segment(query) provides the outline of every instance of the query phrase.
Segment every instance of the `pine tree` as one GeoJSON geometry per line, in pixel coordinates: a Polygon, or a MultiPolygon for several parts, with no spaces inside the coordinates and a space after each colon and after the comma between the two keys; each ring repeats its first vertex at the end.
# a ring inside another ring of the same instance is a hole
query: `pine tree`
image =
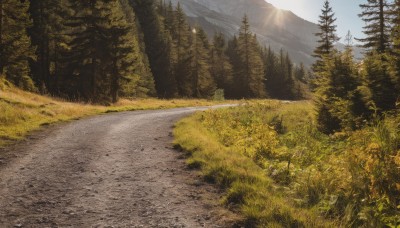
{"type": "Polygon", "coordinates": [[[399,94],[397,100],[400,101],[400,0],[395,0],[393,9],[392,13],[393,17],[393,27],[391,36],[393,44],[392,53],[392,58],[393,64],[391,64],[393,67],[393,80],[396,85],[397,89],[396,94],[399,94]]]}
{"type": "Polygon", "coordinates": [[[155,0],[129,0],[134,10],[139,22],[141,30],[143,33],[143,38],[145,45],[145,50],[148,57],[151,69],[154,77],[155,85],[158,97],[163,98],[170,98],[178,96],[177,82],[175,78],[173,61],[176,57],[173,48],[171,33],[166,29],[162,19],[162,15],[157,14],[157,6],[155,0]]]}
{"type": "Polygon", "coordinates": [[[64,47],[68,41],[68,37],[66,34],[66,29],[63,23],[66,18],[70,15],[71,11],[68,7],[65,0],[56,1],[44,0],[31,0],[30,9],[29,11],[33,20],[33,26],[29,31],[30,37],[31,35],[33,45],[37,47],[36,49],[37,61],[31,63],[32,76],[41,93],[49,92],[56,93],[57,89],[57,80],[60,73],[61,58],[64,47]]]}
{"type": "Polygon", "coordinates": [[[363,43],[363,47],[370,50],[374,50],[378,53],[384,53],[389,45],[389,35],[390,31],[389,24],[389,19],[390,17],[389,12],[390,4],[385,0],[367,0],[367,3],[363,4],[359,4],[363,12],[359,15],[366,24],[364,28],[364,33],[367,38],[357,39],[363,43]]]}
{"type": "Polygon", "coordinates": [[[385,111],[393,110],[396,106],[396,101],[399,95],[396,92],[395,84],[393,82],[388,59],[390,57],[386,54],[380,54],[376,52],[373,52],[364,59],[363,66],[363,83],[368,92],[366,96],[367,98],[369,107],[379,114],[385,111]]]}
{"type": "Polygon", "coordinates": [[[116,102],[124,85],[130,84],[129,88],[133,89],[137,86],[140,76],[135,72],[137,64],[139,51],[138,43],[131,28],[126,20],[126,16],[122,9],[120,1],[106,0],[97,1],[85,0],[86,1],[70,2],[72,8],[76,9],[68,24],[73,32],[71,35],[72,39],[70,43],[70,61],[68,67],[74,79],[70,79],[72,91],[68,88],[64,91],[71,97],[77,97],[89,101],[105,103],[116,102]]]}
{"type": "Polygon", "coordinates": [[[227,56],[229,59],[229,61],[232,66],[232,81],[231,85],[227,88],[226,94],[228,98],[233,98],[238,99],[242,98],[240,92],[240,88],[244,85],[242,85],[240,80],[238,80],[241,76],[241,71],[240,67],[241,62],[238,49],[238,40],[236,36],[235,36],[230,40],[229,39],[228,44],[225,52],[227,56]]]}
{"type": "Polygon", "coordinates": [[[30,75],[29,61],[33,61],[36,57],[34,53],[34,49],[31,44],[31,41],[27,34],[27,30],[32,24],[28,14],[29,6],[29,1],[11,0],[1,0],[0,3],[0,75],[6,76],[5,78],[21,88],[32,91],[36,90],[30,75]]]}
{"type": "Polygon", "coordinates": [[[214,81],[210,73],[209,64],[209,51],[206,46],[209,46],[207,38],[204,31],[198,27],[193,29],[193,38],[191,50],[191,78],[193,87],[192,88],[192,97],[199,98],[206,98],[211,96],[214,92],[216,88],[215,87],[214,81]]]}
{"type": "Polygon", "coordinates": [[[221,33],[216,33],[213,38],[213,42],[210,54],[210,67],[211,74],[214,78],[216,83],[217,88],[222,89],[226,91],[232,86],[232,66],[230,63],[228,58],[225,53],[226,45],[225,36],[221,33]]]}
{"type": "Polygon", "coordinates": [[[340,38],[336,34],[336,27],[335,23],[336,19],[333,11],[328,0],[325,0],[321,16],[320,14],[318,24],[320,32],[314,34],[319,38],[318,45],[314,51],[313,57],[315,57],[316,61],[313,65],[313,72],[318,73],[323,66],[323,58],[331,54],[334,49],[334,45],[340,38]]]}
{"type": "Polygon", "coordinates": [[[179,95],[186,97],[191,97],[194,92],[192,89],[192,80],[189,73],[190,71],[190,47],[191,29],[186,21],[186,17],[179,3],[178,4],[174,13],[174,19],[171,32],[176,56],[176,58],[174,61],[174,70],[175,78],[178,83],[178,87],[179,95]]]}
{"type": "Polygon", "coordinates": [[[245,14],[242,21],[242,24],[239,31],[238,46],[238,55],[240,58],[240,66],[239,77],[233,80],[237,80],[242,85],[239,91],[239,97],[251,98],[252,97],[265,97],[266,95],[265,87],[264,82],[264,66],[262,61],[256,36],[251,33],[248,18],[245,14]]]}
{"type": "Polygon", "coordinates": [[[353,130],[360,127],[362,125],[367,109],[361,95],[359,88],[361,84],[359,80],[358,72],[353,60],[352,56],[347,53],[343,54],[339,53],[334,53],[330,59],[325,59],[325,63],[318,80],[318,86],[315,93],[316,97],[316,106],[318,127],[320,131],[328,134],[345,129],[348,130],[353,130]]]}
{"type": "Polygon", "coordinates": [[[271,97],[272,98],[278,98],[279,96],[280,82],[279,84],[280,78],[278,74],[278,68],[279,62],[275,52],[269,47],[264,49],[263,54],[264,63],[265,69],[265,80],[266,90],[271,97]]]}
{"type": "Polygon", "coordinates": [[[134,97],[141,97],[156,96],[156,94],[153,75],[150,68],[148,58],[145,52],[145,46],[144,41],[142,37],[140,27],[132,8],[129,4],[128,0],[120,0],[122,9],[129,27],[129,35],[124,38],[126,43],[131,42],[131,53],[135,58],[132,66],[133,73],[135,80],[131,80],[126,83],[123,83],[121,93],[123,96],[134,97]]]}
{"type": "Polygon", "coordinates": [[[396,18],[394,20],[390,20],[394,12],[391,12],[391,5],[385,0],[368,0],[366,4],[361,4],[360,6],[363,11],[359,16],[366,22],[366,26],[364,28],[365,39],[357,39],[364,43],[363,47],[368,49],[368,55],[364,61],[363,67],[364,85],[368,91],[367,100],[368,98],[370,107],[379,113],[393,109],[395,105],[397,97],[396,93],[398,92],[395,87],[396,76],[393,77],[392,66],[389,54],[396,56],[396,18]],[[388,48],[392,46],[390,39],[390,25],[392,21],[395,25],[393,29],[393,51],[388,48]]]}

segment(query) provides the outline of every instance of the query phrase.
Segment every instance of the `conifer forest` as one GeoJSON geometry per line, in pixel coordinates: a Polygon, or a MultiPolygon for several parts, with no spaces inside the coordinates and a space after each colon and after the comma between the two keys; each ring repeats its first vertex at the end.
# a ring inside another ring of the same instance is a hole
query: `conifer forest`
{"type": "Polygon", "coordinates": [[[175,98],[210,98],[217,90],[224,91],[227,98],[237,99],[246,98],[257,98],[300,99],[306,97],[306,70],[301,64],[295,65],[285,51],[274,53],[270,48],[261,46],[250,29],[247,17],[244,15],[242,25],[236,36],[229,40],[219,33],[209,38],[201,27],[190,26],[180,5],[175,7],[165,1],[142,0],[94,1],[36,1],[2,0],[1,4],[0,51],[1,55],[0,72],[8,81],[25,90],[62,97],[66,99],[96,103],[115,103],[119,97],[139,98],[144,97],[175,98]]]}

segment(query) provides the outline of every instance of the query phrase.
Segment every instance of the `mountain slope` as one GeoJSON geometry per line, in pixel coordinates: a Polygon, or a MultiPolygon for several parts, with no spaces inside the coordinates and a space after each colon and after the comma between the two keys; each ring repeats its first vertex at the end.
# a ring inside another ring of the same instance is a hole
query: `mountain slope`
{"type": "Polygon", "coordinates": [[[302,62],[309,66],[314,60],[311,56],[316,44],[316,38],[314,35],[318,30],[318,26],[299,17],[290,11],[281,10],[268,3],[263,0],[171,0],[176,5],[179,1],[191,24],[197,24],[203,27],[211,37],[215,32],[220,31],[228,37],[233,37],[233,35],[238,33],[243,15],[247,13],[253,31],[263,45],[270,46],[276,51],[282,48],[288,52],[296,63],[302,62]]]}

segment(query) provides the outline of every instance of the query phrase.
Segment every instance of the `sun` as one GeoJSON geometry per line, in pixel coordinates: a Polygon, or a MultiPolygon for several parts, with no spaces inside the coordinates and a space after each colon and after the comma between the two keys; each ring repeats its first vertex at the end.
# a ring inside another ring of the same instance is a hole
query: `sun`
{"type": "Polygon", "coordinates": [[[277,8],[267,16],[264,23],[265,23],[265,25],[271,24],[271,23],[279,26],[280,27],[284,26],[284,20],[285,10],[277,8]]]}

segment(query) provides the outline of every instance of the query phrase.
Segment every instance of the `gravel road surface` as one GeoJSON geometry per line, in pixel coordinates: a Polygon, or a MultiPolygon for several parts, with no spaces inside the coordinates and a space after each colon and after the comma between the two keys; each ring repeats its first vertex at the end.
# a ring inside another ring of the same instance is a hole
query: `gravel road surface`
{"type": "Polygon", "coordinates": [[[175,122],[185,116],[203,108],[179,108],[181,109],[128,112],[97,116],[51,127],[33,134],[22,142],[8,148],[0,150],[0,227],[167,227],[231,227],[236,217],[219,206],[220,198],[218,190],[202,181],[196,172],[187,169],[182,154],[172,149],[172,129],[175,122]]]}

